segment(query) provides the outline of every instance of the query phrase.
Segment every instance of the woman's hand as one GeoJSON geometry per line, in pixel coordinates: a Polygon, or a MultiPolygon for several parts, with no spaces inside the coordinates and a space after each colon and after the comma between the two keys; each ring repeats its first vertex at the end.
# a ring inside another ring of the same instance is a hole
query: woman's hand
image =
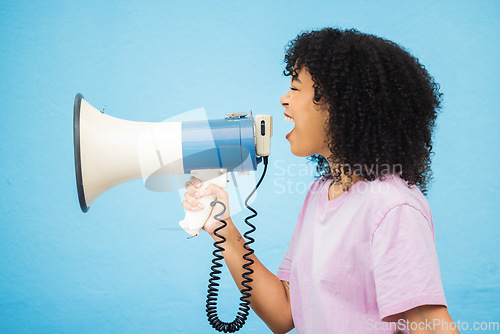
{"type": "MultiPolygon", "coordinates": [[[[221,188],[213,184],[209,184],[204,191],[200,189],[202,185],[201,180],[195,177],[191,177],[186,191],[184,195],[185,199],[182,203],[183,207],[187,210],[195,212],[201,210],[198,206],[199,205],[203,206],[198,199],[208,195],[214,194],[217,200],[224,203],[226,209],[224,213],[217,218],[225,221],[230,220],[228,193],[221,188]]],[[[221,204],[217,203],[213,208],[211,213],[204,226],[203,229],[212,236],[215,229],[223,224],[214,218],[214,216],[225,210],[221,204]]]]}

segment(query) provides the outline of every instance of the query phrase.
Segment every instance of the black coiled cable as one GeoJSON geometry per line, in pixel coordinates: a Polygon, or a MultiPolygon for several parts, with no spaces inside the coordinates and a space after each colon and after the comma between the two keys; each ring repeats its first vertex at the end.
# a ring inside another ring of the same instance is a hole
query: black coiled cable
{"type": "Polygon", "coordinates": [[[268,157],[263,157],[264,161],[264,171],[255,187],[245,200],[245,206],[254,214],[245,218],[245,223],[251,228],[244,234],[244,238],[248,241],[243,246],[247,252],[242,256],[246,262],[243,266],[244,271],[242,275],[243,280],[241,284],[244,288],[241,291],[242,296],[240,298],[239,310],[234,320],[230,323],[221,321],[217,314],[217,305],[218,289],[221,271],[217,268],[224,266],[219,262],[224,259],[220,252],[226,250],[221,246],[227,239],[218,233],[220,231],[227,226],[226,222],[218,217],[226,212],[226,207],[223,202],[215,200],[209,204],[213,207],[218,203],[223,206],[223,210],[214,216],[215,219],[223,224],[215,229],[214,234],[220,239],[214,242],[214,247],[216,248],[213,252],[214,258],[212,261],[213,265],[211,268],[206,306],[206,311],[209,322],[213,328],[220,332],[229,333],[233,333],[241,329],[245,323],[249,314],[250,306],[249,298],[252,297],[250,293],[252,289],[248,284],[254,281],[249,277],[255,272],[251,267],[254,262],[250,257],[254,252],[250,246],[255,240],[249,235],[257,229],[248,220],[257,216],[257,212],[248,205],[248,201],[260,185],[265,175],[267,169],[268,157]]]}

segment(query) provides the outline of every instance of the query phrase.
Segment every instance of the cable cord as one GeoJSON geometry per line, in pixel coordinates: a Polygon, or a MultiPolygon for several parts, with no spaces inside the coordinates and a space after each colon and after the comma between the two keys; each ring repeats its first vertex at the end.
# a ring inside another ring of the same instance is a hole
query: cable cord
{"type": "Polygon", "coordinates": [[[245,223],[251,228],[243,235],[247,241],[243,246],[247,252],[242,256],[246,262],[243,266],[244,271],[242,275],[243,280],[241,284],[244,288],[241,291],[242,296],[240,298],[239,310],[234,320],[230,323],[221,321],[217,314],[217,305],[218,289],[221,271],[217,268],[224,266],[219,262],[224,259],[220,252],[226,250],[220,245],[226,242],[226,238],[218,233],[220,231],[228,225],[224,220],[219,218],[226,210],[226,206],[223,202],[215,200],[210,203],[213,208],[217,203],[223,205],[223,210],[213,217],[223,224],[215,229],[214,234],[220,239],[214,242],[214,247],[216,248],[213,252],[214,258],[212,261],[213,265],[211,268],[206,306],[207,317],[209,322],[213,328],[220,332],[229,333],[233,333],[241,329],[245,323],[249,313],[250,308],[251,286],[248,284],[254,281],[249,277],[255,272],[251,267],[254,262],[250,257],[254,252],[250,246],[255,240],[249,235],[257,229],[249,220],[257,216],[257,212],[253,208],[248,205],[248,201],[260,185],[266,173],[268,161],[267,155],[264,159],[264,171],[255,187],[245,200],[245,206],[254,214],[245,218],[245,223]]]}

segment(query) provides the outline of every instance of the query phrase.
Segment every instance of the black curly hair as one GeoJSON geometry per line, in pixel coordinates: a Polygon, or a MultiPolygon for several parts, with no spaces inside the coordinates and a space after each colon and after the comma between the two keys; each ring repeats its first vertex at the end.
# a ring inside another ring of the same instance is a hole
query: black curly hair
{"type": "Polygon", "coordinates": [[[372,35],[362,33],[354,29],[343,30],[331,28],[301,33],[287,45],[285,57],[286,69],[282,72],[287,76],[296,76],[299,70],[305,67],[311,75],[314,82],[314,104],[327,103],[329,107],[329,116],[325,126],[329,135],[328,144],[332,156],[311,155],[308,160],[315,162],[318,175],[339,182],[341,173],[347,174],[352,182],[352,174],[358,175],[363,180],[372,181],[378,178],[383,181],[387,175],[398,174],[410,185],[417,185],[423,194],[427,194],[427,187],[432,178],[431,164],[432,146],[432,136],[442,97],[438,85],[419,61],[406,50],[394,42],[372,35]],[[331,167],[327,161],[333,162],[331,167]]]}

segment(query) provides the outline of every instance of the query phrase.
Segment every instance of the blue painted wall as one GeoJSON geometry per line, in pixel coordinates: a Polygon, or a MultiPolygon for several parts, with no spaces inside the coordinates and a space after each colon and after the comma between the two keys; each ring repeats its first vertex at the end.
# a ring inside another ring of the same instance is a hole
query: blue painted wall
{"type": "MultiPolygon", "coordinates": [[[[74,178],[72,127],[73,97],[80,91],[91,104],[115,117],[140,121],[159,121],[202,106],[211,118],[221,118],[228,112],[267,113],[275,117],[270,168],[253,206],[258,210],[255,250],[262,262],[275,272],[285,251],[312,173],[304,158],[293,157],[284,136],[292,127],[283,120],[279,98],[288,90],[288,78],[282,76],[284,46],[302,30],[327,26],[353,27],[391,39],[412,50],[442,86],[444,105],[435,138],[434,181],[428,195],[436,227],[436,240],[443,282],[452,318],[465,322],[500,321],[500,220],[497,170],[500,163],[498,145],[499,112],[500,6],[499,1],[316,1],[314,6],[302,1],[205,2],[201,1],[0,1],[0,333],[208,333],[212,331],[205,318],[204,307],[212,246],[208,235],[189,240],[176,223],[184,216],[178,194],[148,192],[139,180],[116,187],[97,200],[86,215],[79,211],[74,178]]],[[[237,289],[225,271],[220,307],[223,319],[231,320],[237,307],[237,289]]],[[[241,333],[265,333],[268,329],[253,313],[241,333]]],[[[239,213],[234,219],[242,222],[245,215],[239,213]]]]}

